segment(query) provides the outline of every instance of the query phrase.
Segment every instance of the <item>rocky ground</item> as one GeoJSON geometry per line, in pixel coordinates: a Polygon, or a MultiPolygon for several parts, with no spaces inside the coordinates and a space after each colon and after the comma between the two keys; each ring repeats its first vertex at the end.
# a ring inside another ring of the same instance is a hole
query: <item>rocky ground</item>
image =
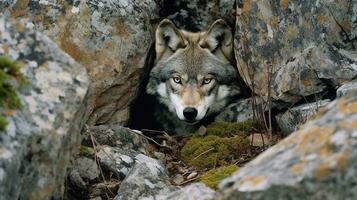
{"type": "Polygon", "coordinates": [[[28,82],[26,87],[17,91],[22,107],[18,110],[1,107],[1,115],[5,117],[8,124],[6,130],[0,133],[0,199],[230,199],[352,199],[357,195],[355,187],[357,173],[356,169],[357,77],[357,4],[356,0],[336,1],[282,0],[278,1],[230,1],[226,0],[198,1],[145,0],[141,1],[111,0],[85,0],[65,1],[43,0],[0,0],[0,55],[17,63],[28,82]],[[201,30],[217,18],[223,18],[231,25],[235,40],[234,48],[238,72],[252,91],[252,98],[238,100],[226,109],[216,118],[217,122],[228,121],[233,123],[222,129],[230,132],[215,131],[214,127],[204,127],[191,137],[176,136],[152,130],[134,130],[126,128],[132,115],[132,106],[142,89],[142,85],[148,73],[155,27],[162,18],[171,18],[179,27],[191,30],[201,30]],[[254,123],[247,129],[241,129],[241,124],[253,119],[254,123]]]}

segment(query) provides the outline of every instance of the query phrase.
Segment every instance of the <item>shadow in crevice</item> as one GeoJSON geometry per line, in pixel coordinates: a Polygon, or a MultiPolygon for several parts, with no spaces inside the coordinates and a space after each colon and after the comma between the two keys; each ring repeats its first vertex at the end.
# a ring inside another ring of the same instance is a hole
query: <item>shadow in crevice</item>
{"type": "Polygon", "coordinates": [[[153,116],[154,108],[154,98],[148,95],[145,90],[149,80],[150,76],[150,72],[154,65],[154,61],[156,56],[155,53],[155,46],[156,45],[152,44],[146,58],[144,69],[139,80],[141,81],[139,85],[138,94],[131,104],[130,109],[130,114],[128,126],[130,128],[139,130],[144,129],[153,129],[155,130],[159,128],[157,126],[153,116]]]}

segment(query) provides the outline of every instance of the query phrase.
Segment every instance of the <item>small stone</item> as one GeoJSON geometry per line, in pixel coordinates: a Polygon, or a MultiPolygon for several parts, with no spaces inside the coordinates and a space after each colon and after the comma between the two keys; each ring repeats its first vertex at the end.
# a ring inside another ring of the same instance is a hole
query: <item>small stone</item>
{"type": "Polygon", "coordinates": [[[80,157],[75,160],[75,164],[76,163],[74,167],[78,170],[79,173],[82,178],[92,180],[98,177],[99,175],[99,169],[97,165],[94,160],[84,157],[80,157]]]}
{"type": "Polygon", "coordinates": [[[187,176],[187,179],[191,179],[196,177],[198,174],[195,170],[194,172],[193,172],[187,176]]]}
{"type": "Polygon", "coordinates": [[[184,180],[184,177],[180,174],[178,174],[174,176],[172,180],[176,185],[180,185],[184,180]]]}
{"type": "Polygon", "coordinates": [[[207,135],[206,134],[207,132],[207,128],[203,126],[202,126],[197,130],[197,134],[201,136],[207,135]]]}
{"type": "Polygon", "coordinates": [[[164,160],[165,162],[165,157],[166,157],[164,153],[158,152],[154,152],[154,156],[158,159],[163,162],[164,160]]]}

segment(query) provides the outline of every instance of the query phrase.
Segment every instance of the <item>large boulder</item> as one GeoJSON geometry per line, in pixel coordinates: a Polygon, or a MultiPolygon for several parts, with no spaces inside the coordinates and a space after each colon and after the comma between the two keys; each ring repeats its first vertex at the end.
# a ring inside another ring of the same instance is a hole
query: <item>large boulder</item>
{"type": "Polygon", "coordinates": [[[46,36],[33,30],[20,22],[0,16],[0,54],[14,60],[21,66],[21,70],[27,79],[27,85],[19,94],[23,107],[18,111],[2,110],[7,116],[8,125],[5,132],[0,133],[0,199],[60,199],[64,189],[63,184],[66,174],[66,170],[75,147],[80,143],[80,132],[87,115],[82,103],[87,91],[89,82],[85,69],[64,52],[46,36]]]}
{"type": "Polygon", "coordinates": [[[356,21],[357,4],[355,0],[345,1],[321,1],[299,0],[263,1],[255,0],[245,1],[237,1],[237,14],[235,38],[235,54],[237,61],[237,66],[241,75],[249,86],[259,95],[267,98],[270,89],[273,100],[280,100],[290,103],[298,102],[304,96],[320,93],[327,89],[334,89],[357,76],[357,58],[355,53],[357,28],[356,21]]]}
{"type": "Polygon", "coordinates": [[[327,105],[326,109],[322,110],[316,115],[315,120],[309,122],[303,126],[297,131],[279,143],[264,152],[229,178],[225,179],[220,185],[220,199],[264,199],[266,200],[285,199],[354,199],[357,195],[356,185],[357,177],[357,105],[357,95],[355,92],[353,95],[336,100],[327,105]]]}
{"type": "Polygon", "coordinates": [[[4,12],[20,20],[29,19],[29,25],[42,32],[52,39],[66,52],[87,69],[91,80],[91,86],[89,90],[87,109],[92,111],[88,121],[88,125],[107,124],[119,124],[126,125],[129,118],[129,105],[137,95],[141,77],[146,73],[144,69],[146,58],[152,43],[155,23],[151,21],[157,18],[158,12],[156,2],[152,0],[133,1],[121,0],[112,1],[104,0],[86,0],[64,1],[42,0],[13,0],[0,2],[0,6],[4,12]]]}

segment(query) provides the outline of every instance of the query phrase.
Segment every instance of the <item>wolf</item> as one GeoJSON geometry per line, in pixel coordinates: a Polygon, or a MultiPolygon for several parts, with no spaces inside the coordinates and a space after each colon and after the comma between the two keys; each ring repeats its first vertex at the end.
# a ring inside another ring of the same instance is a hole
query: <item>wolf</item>
{"type": "Polygon", "coordinates": [[[232,33],[229,26],[224,20],[220,19],[216,21],[205,31],[195,33],[179,29],[175,25],[172,21],[165,19],[159,23],[156,32],[155,50],[156,56],[153,67],[150,72],[148,83],[146,87],[146,93],[154,99],[153,107],[154,117],[157,123],[161,125],[162,129],[171,133],[184,134],[195,132],[200,126],[209,124],[226,106],[239,97],[240,93],[239,80],[239,76],[237,70],[233,65],[233,40],[232,33]]]}

